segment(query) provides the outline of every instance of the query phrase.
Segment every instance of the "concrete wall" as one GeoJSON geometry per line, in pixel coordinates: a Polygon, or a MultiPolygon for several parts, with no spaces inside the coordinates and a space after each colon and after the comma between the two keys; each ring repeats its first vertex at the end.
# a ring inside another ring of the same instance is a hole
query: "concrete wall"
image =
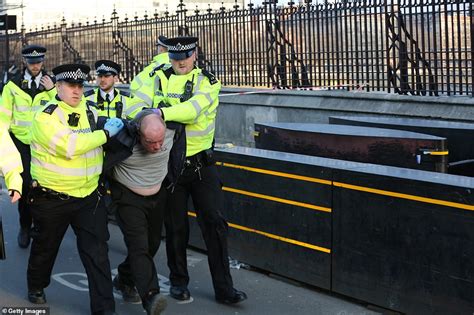
{"type": "Polygon", "coordinates": [[[447,120],[463,122],[474,122],[474,97],[427,97],[398,95],[375,92],[321,91],[303,91],[224,88],[221,93],[219,111],[217,122],[216,143],[230,143],[243,146],[254,146],[253,134],[255,122],[292,122],[315,123],[328,123],[328,117],[336,115],[390,116],[447,120]]]}

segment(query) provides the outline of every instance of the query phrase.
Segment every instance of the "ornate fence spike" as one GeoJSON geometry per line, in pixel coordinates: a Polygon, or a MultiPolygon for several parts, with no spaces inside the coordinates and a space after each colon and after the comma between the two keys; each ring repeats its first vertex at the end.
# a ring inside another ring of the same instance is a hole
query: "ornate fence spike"
{"type": "MultiPolygon", "coordinates": [[[[472,65],[474,58],[474,30],[473,21],[474,9],[471,0],[340,0],[304,0],[299,3],[294,0],[286,0],[279,4],[277,0],[265,0],[262,6],[256,6],[252,0],[243,8],[238,0],[227,0],[203,7],[197,5],[188,13],[184,0],[180,0],[175,12],[170,13],[167,6],[162,14],[155,10],[152,19],[146,11],[142,19],[135,15],[131,18],[126,13],[119,15],[114,6],[110,20],[81,24],[71,20],[67,26],[64,16],[58,26],[37,27],[27,32],[24,28],[18,33],[9,33],[9,49],[17,66],[21,65],[21,47],[27,43],[40,43],[47,46],[49,53],[45,63],[48,69],[68,60],[80,60],[91,65],[101,55],[110,57],[123,65],[123,82],[128,82],[145,65],[150,63],[155,53],[155,42],[158,35],[175,36],[196,36],[200,38],[198,50],[198,64],[215,73],[224,85],[257,86],[297,88],[310,86],[319,87],[352,89],[362,85],[365,90],[417,95],[474,95],[474,72],[472,65]]],[[[5,54],[0,50],[0,72],[4,70],[5,54]]],[[[3,33],[0,37],[0,47],[6,47],[3,33]]]]}

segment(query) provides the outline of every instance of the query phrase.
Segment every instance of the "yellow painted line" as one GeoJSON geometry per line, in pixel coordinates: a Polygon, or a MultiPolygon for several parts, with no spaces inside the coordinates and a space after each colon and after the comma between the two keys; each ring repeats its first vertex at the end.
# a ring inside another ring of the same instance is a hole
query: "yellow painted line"
{"type": "MultiPolygon", "coordinates": [[[[255,233],[270,238],[288,243],[299,246],[323,252],[330,254],[331,253],[331,249],[326,248],[303,242],[298,241],[284,237],[265,232],[239,225],[231,223],[228,223],[229,226],[233,228],[248,232],[255,233]]],[[[193,217],[197,217],[196,213],[188,211],[188,215],[193,217]]]]}
{"type": "Polygon", "coordinates": [[[310,177],[280,172],[257,168],[239,165],[229,163],[221,162],[217,162],[216,165],[219,165],[225,167],[240,169],[253,172],[266,174],[276,176],[294,179],[305,181],[318,183],[328,185],[332,185],[332,181],[328,180],[326,180],[310,177]]]}
{"type": "Polygon", "coordinates": [[[428,153],[430,154],[428,155],[449,155],[449,151],[432,151],[428,153]]]}
{"type": "Polygon", "coordinates": [[[314,210],[326,212],[330,213],[332,212],[331,208],[324,207],[296,201],[281,198],[252,192],[242,190],[223,186],[222,190],[235,193],[249,196],[278,202],[306,208],[314,210]]]}
{"type": "Polygon", "coordinates": [[[333,182],[334,186],[341,187],[353,190],[361,191],[375,194],[394,197],[421,202],[457,208],[472,211],[474,211],[474,206],[470,205],[453,202],[431,198],[424,197],[406,194],[389,191],[371,188],[360,186],[348,184],[337,182],[333,182]]]}

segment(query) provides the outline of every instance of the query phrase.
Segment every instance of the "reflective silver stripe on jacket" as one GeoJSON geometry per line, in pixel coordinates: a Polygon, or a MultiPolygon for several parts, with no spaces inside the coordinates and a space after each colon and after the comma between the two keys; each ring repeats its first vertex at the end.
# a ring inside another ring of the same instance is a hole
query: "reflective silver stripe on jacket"
{"type": "Polygon", "coordinates": [[[12,125],[18,126],[21,127],[30,127],[32,123],[31,121],[23,121],[15,119],[14,119],[12,123],[12,125]]]}
{"type": "Polygon", "coordinates": [[[146,107],[146,104],[144,102],[140,102],[134,105],[129,108],[126,109],[126,116],[130,115],[133,112],[137,109],[141,107],[146,107]]]}
{"type": "Polygon", "coordinates": [[[14,106],[14,111],[21,112],[29,111],[31,110],[31,106],[27,105],[14,105],[13,108],[14,106]]]}
{"type": "Polygon", "coordinates": [[[73,156],[75,151],[77,142],[77,138],[78,134],[73,133],[69,138],[68,145],[67,143],[66,158],[68,159],[72,159],[73,156]]]}
{"type": "Polygon", "coordinates": [[[133,93],[135,94],[134,95],[144,101],[147,105],[151,107],[153,105],[153,101],[147,94],[137,91],[133,93]]]}
{"type": "Polygon", "coordinates": [[[66,129],[62,129],[54,134],[51,138],[48,144],[48,151],[52,153],[53,154],[57,154],[56,146],[60,139],[64,137],[65,135],[69,134],[69,130],[66,129]]]}
{"type": "Polygon", "coordinates": [[[103,155],[102,147],[98,147],[85,153],[81,155],[81,158],[84,158],[89,159],[97,157],[99,155],[103,155]]]}
{"type": "Polygon", "coordinates": [[[13,115],[12,114],[12,111],[4,107],[0,106],[0,112],[2,112],[8,115],[9,116],[13,115]]]}
{"type": "Polygon", "coordinates": [[[63,111],[59,108],[57,108],[57,111],[56,109],[55,113],[59,119],[62,124],[64,125],[68,125],[63,111]]]}
{"type": "Polygon", "coordinates": [[[67,168],[56,165],[42,161],[38,160],[36,157],[32,157],[31,163],[49,171],[62,175],[71,176],[78,176],[85,177],[89,175],[101,173],[102,169],[102,165],[98,165],[87,168],[67,168]]]}
{"type": "Polygon", "coordinates": [[[186,130],[186,136],[189,137],[196,137],[208,135],[209,133],[215,129],[215,120],[213,123],[209,125],[206,129],[201,131],[197,131],[191,130],[192,131],[186,130]]]}
{"type": "Polygon", "coordinates": [[[22,166],[21,163],[21,161],[13,160],[15,161],[11,161],[8,163],[3,165],[1,168],[3,172],[3,175],[7,175],[5,174],[13,170],[22,166]]]}

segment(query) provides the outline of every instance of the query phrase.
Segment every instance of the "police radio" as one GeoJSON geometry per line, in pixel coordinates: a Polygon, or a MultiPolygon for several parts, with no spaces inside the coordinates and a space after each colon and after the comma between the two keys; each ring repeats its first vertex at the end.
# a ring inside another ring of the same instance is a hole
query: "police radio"
{"type": "Polygon", "coordinates": [[[121,101],[117,101],[119,102],[116,102],[115,106],[116,112],[116,116],[117,118],[121,118],[123,110],[123,103],[121,101]]]}
{"type": "Polygon", "coordinates": [[[94,114],[93,113],[90,109],[86,109],[87,117],[91,130],[94,131],[97,129],[97,126],[94,114]]]}
{"type": "MultiPolygon", "coordinates": [[[[52,79],[53,84],[56,83],[56,80],[54,76],[46,75],[47,74],[43,75],[46,77],[50,77],[51,81],[52,79]]],[[[44,85],[40,83],[38,89],[40,91],[44,91],[46,89],[44,85]]]]}
{"type": "MultiPolygon", "coordinates": [[[[184,102],[188,100],[192,97],[193,83],[193,81],[191,80],[187,80],[189,81],[186,81],[183,95],[182,96],[180,99],[181,102],[184,102]]],[[[193,77],[194,79],[194,76],[193,77]]]]}

